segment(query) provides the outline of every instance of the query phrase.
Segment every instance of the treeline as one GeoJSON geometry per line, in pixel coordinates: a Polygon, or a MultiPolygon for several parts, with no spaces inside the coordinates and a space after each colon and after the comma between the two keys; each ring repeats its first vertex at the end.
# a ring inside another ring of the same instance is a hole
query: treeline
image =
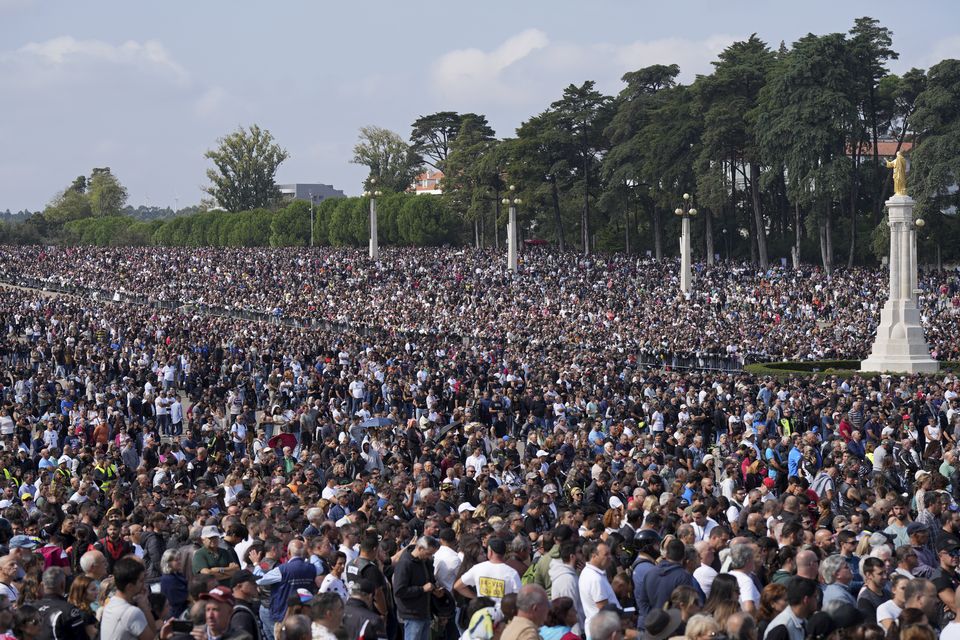
{"type": "MultiPolygon", "coordinates": [[[[311,238],[311,208],[308,202],[296,201],[277,211],[262,209],[232,213],[221,211],[204,212],[162,220],[144,221],[121,215],[78,219],[65,223],[60,237],[62,242],[70,244],[109,246],[143,245],[176,246],[309,246],[311,238]]],[[[384,245],[436,246],[459,242],[459,224],[439,197],[401,193],[384,195],[376,200],[379,242],[384,245]]],[[[327,199],[313,207],[313,240],[315,245],[349,246],[362,247],[368,244],[370,200],[363,197],[327,199]]]]}
{"type": "Polygon", "coordinates": [[[790,46],[771,47],[755,35],[727,47],[713,63],[713,71],[688,84],[678,83],[678,65],[655,65],[626,73],[618,96],[604,95],[592,81],[569,85],[545,110],[522,123],[513,138],[498,138],[483,115],[442,112],[422,116],[413,123],[410,146],[425,163],[444,171],[443,193],[481,245],[502,236],[506,214],[501,202],[509,184],[515,184],[524,204],[519,210],[521,226],[556,244],[588,253],[594,250],[650,251],[657,257],[676,254],[680,223],[674,212],[691,193],[698,214],[692,229],[695,259],[712,261],[715,255],[750,260],[762,267],[779,259],[818,261],[829,271],[835,263],[871,263],[887,252],[883,203],[893,192],[885,157],[904,150],[911,163],[909,191],[927,225],[919,235],[921,260],[960,259],[960,228],[956,213],[960,198],[960,60],[944,60],[927,70],[913,69],[899,76],[888,71],[888,63],[898,58],[891,31],[870,17],[858,18],[848,33],[808,34],[790,46]]]}

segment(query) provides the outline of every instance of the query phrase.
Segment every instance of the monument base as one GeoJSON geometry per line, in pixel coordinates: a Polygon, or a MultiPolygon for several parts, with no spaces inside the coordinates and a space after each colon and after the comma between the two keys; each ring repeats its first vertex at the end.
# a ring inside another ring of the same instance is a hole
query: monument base
{"type": "Polygon", "coordinates": [[[929,346],[925,339],[924,332],[920,322],[920,312],[909,299],[905,300],[888,301],[881,311],[881,320],[871,354],[867,359],[861,362],[861,371],[909,373],[936,373],[939,369],[939,363],[930,356],[929,346]]]}

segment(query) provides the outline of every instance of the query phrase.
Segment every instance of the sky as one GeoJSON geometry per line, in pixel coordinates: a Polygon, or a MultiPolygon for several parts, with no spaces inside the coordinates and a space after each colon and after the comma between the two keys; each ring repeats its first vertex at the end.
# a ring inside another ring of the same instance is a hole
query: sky
{"type": "Polygon", "coordinates": [[[848,31],[857,17],[870,15],[892,30],[900,58],[889,66],[898,73],[960,56],[960,3],[954,1],[810,0],[805,2],[678,0],[657,3],[638,0],[540,0],[428,3],[377,0],[338,2],[295,0],[166,0],[160,3],[123,0],[0,0],[0,210],[41,209],[77,176],[107,165],[128,189],[130,205],[185,207],[200,202],[209,164],[203,153],[236,128],[256,124],[269,130],[291,156],[278,169],[277,182],[324,182],[353,195],[360,193],[366,169],[350,162],[360,127],[377,124],[408,138],[411,124],[418,116],[445,110],[485,114],[499,136],[512,136],[522,121],[546,109],[568,85],[595,79],[598,89],[615,96],[623,73],[657,63],[679,63],[683,83],[711,70],[711,62],[728,44],[755,34],[774,47],[806,35],[848,31]]]}

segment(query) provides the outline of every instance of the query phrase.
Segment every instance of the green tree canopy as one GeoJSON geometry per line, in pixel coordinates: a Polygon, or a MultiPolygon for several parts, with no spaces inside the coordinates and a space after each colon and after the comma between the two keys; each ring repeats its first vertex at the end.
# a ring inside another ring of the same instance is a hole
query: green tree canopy
{"type": "Polygon", "coordinates": [[[375,126],[365,126],[360,129],[360,137],[354,148],[352,163],[368,167],[370,178],[376,179],[376,188],[383,191],[400,192],[407,190],[419,171],[421,162],[414,148],[393,131],[375,126]]]}
{"type": "Polygon", "coordinates": [[[205,189],[225,211],[234,212],[274,206],[279,198],[275,177],[278,166],[289,157],[288,152],[275,143],[271,133],[255,124],[246,129],[240,127],[234,132],[218,140],[218,147],[206,152],[205,157],[213,161],[215,168],[207,170],[207,176],[212,184],[205,189]]]}

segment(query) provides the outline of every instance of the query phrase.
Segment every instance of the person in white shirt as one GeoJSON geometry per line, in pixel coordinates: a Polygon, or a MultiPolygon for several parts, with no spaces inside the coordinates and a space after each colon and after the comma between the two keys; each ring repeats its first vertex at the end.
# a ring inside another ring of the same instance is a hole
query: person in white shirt
{"type": "Polygon", "coordinates": [[[694,546],[698,553],[701,565],[694,571],[693,576],[699,585],[705,596],[709,597],[713,581],[719,573],[712,566],[715,556],[713,548],[709,542],[705,541],[696,542],[694,546]]]}
{"type": "Polygon", "coordinates": [[[489,540],[487,556],[489,560],[475,565],[454,582],[454,590],[466,598],[472,600],[478,597],[490,597],[498,608],[504,595],[520,592],[521,584],[520,576],[515,569],[506,564],[503,560],[507,552],[506,542],[501,538],[493,537],[489,540]]]}
{"type": "Polygon", "coordinates": [[[335,552],[335,562],[330,572],[324,578],[319,588],[319,593],[333,592],[338,594],[344,603],[350,598],[342,577],[348,561],[345,555],[342,551],[335,552]]]}
{"type": "Polygon", "coordinates": [[[456,542],[456,535],[452,528],[444,528],[439,534],[440,547],[433,557],[435,578],[438,584],[452,594],[457,573],[462,562],[461,556],[453,549],[456,542]]]}
{"type": "MultiPolygon", "coordinates": [[[[942,640],[960,640],[960,621],[954,620],[947,625],[941,632],[939,638],[942,640]]],[[[960,610],[960,589],[955,591],[954,600],[954,610],[960,610]]]]}
{"type": "Polygon", "coordinates": [[[601,542],[587,541],[583,547],[583,554],[588,560],[581,573],[578,582],[579,589],[586,627],[589,627],[591,619],[595,616],[608,604],[618,605],[619,601],[607,577],[606,571],[613,557],[607,544],[601,542]]]}
{"type": "Polygon", "coordinates": [[[730,552],[730,572],[737,580],[740,591],[740,604],[744,612],[753,615],[760,603],[760,594],[749,574],[755,570],[755,559],[754,548],[748,544],[738,544],[732,546],[730,552]]]}
{"type": "Polygon", "coordinates": [[[470,452],[465,461],[465,467],[473,467],[476,472],[481,469],[487,464],[487,460],[481,448],[478,446],[477,448],[470,452]]]}
{"type": "MultiPolygon", "coordinates": [[[[893,624],[899,617],[905,604],[905,592],[907,584],[912,578],[902,574],[896,573],[892,576],[891,583],[891,589],[892,597],[878,606],[876,610],[877,623],[881,625],[885,630],[889,630],[893,624]]],[[[960,628],[954,627],[955,640],[960,639],[960,628]]]]}

